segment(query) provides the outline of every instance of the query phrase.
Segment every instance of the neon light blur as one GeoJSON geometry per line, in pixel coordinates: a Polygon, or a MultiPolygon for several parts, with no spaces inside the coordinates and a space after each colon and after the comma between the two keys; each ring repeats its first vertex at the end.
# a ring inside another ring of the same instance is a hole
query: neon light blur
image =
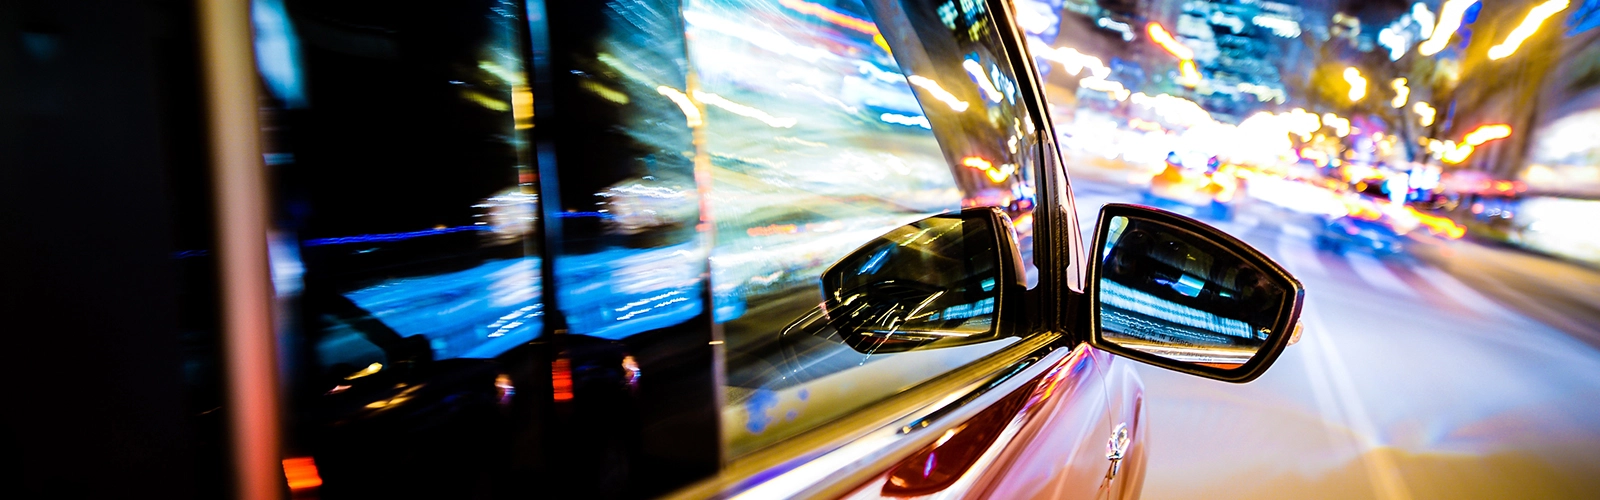
{"type": "Polygon", "coordinates": [[[1479,126],[1464,137],[1463,142],[1475,146],[1481,145],[1491,140],[1506,138],[1511,135],[1511,128],[1507,125],[1501,124],[1479,126]]]}
{"type": "Polygon", "coordinates": [[[1402,108],[1408,100],[1410,91],[1406,78],[1397,78],[1391,81],[1391,88],[1396,92],[1396,96],[1392,100],[1390,105],[1394,108],[1402,108]]]}
{"type": "Polygon", "coordinates": [[[1147,25],[1147,32],[1153,41],[1160,45],[1165,50],[1181,60],[1191,60],[1195,57],[1193,50],[1183,45],[1173,38],[1159,23],[1152,22],[1147,25]]]}
{"type": "Polygon", "coordinates": [[[1524,20],[1508,35],[1506,40],[1500,44],[1492,47],[1488,51],[1488,58],[1492,60],[1498,60],[1512,55],[1519,47],[1521,43],[1536,32],[1541,24],[1550,17],[1566,9],[1570,4],[1569,0],[1548,0],[1532,9],[1524,20]]]}

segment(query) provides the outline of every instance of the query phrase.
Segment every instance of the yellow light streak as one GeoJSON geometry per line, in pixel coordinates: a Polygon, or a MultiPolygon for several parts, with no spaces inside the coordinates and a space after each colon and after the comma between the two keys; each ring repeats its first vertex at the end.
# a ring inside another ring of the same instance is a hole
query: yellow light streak
{"type": "Polygon", "coordinates": [[[1199,84],[1201,76],[1193,60],[1185,59],[1180,61],[1179,66],[1180,74],[1179,83],[1186,87],[1193,88],[1199,84]]]}
{"type": "Polygon", "coordinates": [[[1426,102],[1419,101],[1413,105],[1412,109],[1419,117],[1421,126],[1430,126],[1435,121],[1437,110],[1426,102]]]}
{"type": "Polygon", "coordinates": [[[1570,4],[1569,0],[1549,0],[1534,7],[1523,21],[1511,32],[1503,43],[1491,47],[1488,51],[1488,58],[1492,60],[1498,60],[1512,55],[1526,39],[1535,33],[1543,22],[1550,17],[1566,9],[1570,4]]]}
{"type": "Polygon", "coordinates": [[[1511,129],[1508,125],[1502,124],[1494,124],[1481,126],[1475,129],[1464,137],[1463,142],[1475,146],[1493,140],[1505,138],[1511,136],[1511,129]]]}
{"type": "Polygon", "coordinates": [[[1390,101],[1393,108],[1403,108],[1409,97],[1410,90],[1407,84],[1408,82],[1406,78],[1397,78],[1391,81],[1391,87],[1396,93],[1395,97],[1390,101]]]}
{"type": "Polygon", "coordinates": [[[921,88],[933,97],[949,106],[953,110],[957,112],[964,112],[970,107],[969,103],[961,100],[938,85],[938,83],[928,78],[918,75],[912,75],[908,77],[908,82],[916,86],[921,88]]]}
{"type": "Polygon", "coordinates": [[[1180,43],[1158,23],[1152,22],[1147,25],[1147,32],[1153,41],[1158,44],[1167,51],[1181,60],[1192,60],[1195,54],[1192,49],[1185,46],[1180,43]]]}
{"type": "Polygon", "coordinates": [[[656,89],[658,93],[668,98],[674,102],[686,116],[686,122],[689,127],[698,127],[704,124],[701,112],[695,104],[683,93],[671,87],[663,86],[658,86],[656,89]]]}

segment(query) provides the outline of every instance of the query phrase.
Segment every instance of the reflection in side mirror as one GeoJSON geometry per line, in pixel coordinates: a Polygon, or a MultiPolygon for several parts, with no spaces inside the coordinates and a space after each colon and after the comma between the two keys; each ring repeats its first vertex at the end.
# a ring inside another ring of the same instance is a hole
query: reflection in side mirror
{"type": "Polygon", "coordinates": [[[1259,376],[1289,342],[1304,298],[1301,284],[1274,262],[1247,245],[1197,221],[1163,211],[1129,205],[1109,205],[1102,210],[1095,246],[1098,251],[1091,282],[1095,346],[1160,366],[1227,381],[1244,382],[1259,376]]]}
{"type": "Polygon", "coordinates": [[[812,336],[844,343],[859,352],[871,354],[970,344],[999,338],[1002,298],[1008,290],[1020,286],[1022,274],[1016,239],[1006,215],[994,208],[971,208],[956,214],[937,215],[894,229],[848,254],[820,277],[824,302],[784,330],[783,337],[812,336]]]}

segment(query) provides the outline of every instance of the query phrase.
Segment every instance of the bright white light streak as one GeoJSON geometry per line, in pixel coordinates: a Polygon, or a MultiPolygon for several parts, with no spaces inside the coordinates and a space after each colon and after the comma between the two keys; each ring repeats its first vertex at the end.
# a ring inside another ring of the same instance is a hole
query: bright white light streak
{"type": "Polygon", "coordinates": [[[657,86],[657,92],[673,101],[680,109],[685,114],[688,127],[700,127],[703,123],[703,118],[697,106],[683,93],[671,87],[663,86],[657,86]]]}
{"type": "Polygon", "coordinates": [[[1419,117],[1419,122],[1421,126],[1429,126],[1435,121],[1437,110],[1426,102],[1419,101],[1413,105],[1412,109],[1419,117]]]}
{"type": "Polygon", "coordinates": [[[989,80],[981,65],[976,61],[968,59],[963,62],[962,66],[977,84],[984,95],[988,99],[992,102],[998,103],[1003,99],[1003,95],[989,80]]]}
{"type": "Polygon", "coordinates": [[[1366,94],[1367,81],[1355,67],[1347,67],[1343,74],[1344,79],[1351,85],[1348,94],[1349,99],[1353,102],[1358,101],[1363,98],[1366,94]]]}
{"type": "Polygon", "coordinates": [[[1488,54],[1489,59],[1494,60],[1502,59],[1511,55],[1516,51],[1523,41],[1535,33],[1541,24],[1550,17],[1566,9],[1570,4],[1569,0],[1548,0],[1532,9],[1527,16],[1508,36],[1504,42],[1489,49],[1488,54]]]}
{"type": "Polygon", "coordinates": [[[1413,5],[1411,16],[1419,24],[1419,34],[1422,39],[1426,39],[1431,37],[1436,20],[1434,15],[1424,3],[1418,2],[1413,5]]]}
{"type": "Polygon", "coordinates": [[[778,118],[758,109],[730,101],[718,95],[699,91],[694,91],[693,95],[695,99],[705,104],[718,107],[738,115],[756,119],[776,128],[791,128],[798,122],[795,118],[778,118]]]}
{"type": "Polygon", "coordinates": [[[909,83],[921,88],[937,100],[943,102],[956,112],[964,112],[970,107],[969,103],[961,100],[938,85],[938,83],[928,78],[918,75],[911,75],[907,77],[909,83]]]}
{"type": "Polygon", "coordinates": [[[1331,113],[1325,113],[1322,117],[1322,122],[1325,126],[1333,128],[1339,137],[1346,137],[1350,132],[1350,121],[1340,117],[1331,113]]]}
{"type": "Polygon", "coordinates": [[[931,129],[931,124],[926,116],[917,115],[915,116],[902,115],[893,113],[884,113],[880,115],[880,120],[887,123],[910,126],[917,126],[926,129],[931,129]]]}
{"type": "Polygon", "coordinates": [[[1391,101],[1392,108],[1403,108],[1409,98],[1410,89],[1407,85],[1407,78],[1397,78],[1391,81],[1391,86],[1396,93],[1395,97],[1391,101]]]}
{"type": "Polygon", "coordinates": [[[1477,0],[1449,0],[1441,7],[1438,23],[1432,31],[1430,38],[1418,46],[1419,53],[1424,56],[1431,56],[1443,50],[1448,44],[1455,31],[1460,28],[1463,16],[1466,10],[1479,1],[1477,0]]]}

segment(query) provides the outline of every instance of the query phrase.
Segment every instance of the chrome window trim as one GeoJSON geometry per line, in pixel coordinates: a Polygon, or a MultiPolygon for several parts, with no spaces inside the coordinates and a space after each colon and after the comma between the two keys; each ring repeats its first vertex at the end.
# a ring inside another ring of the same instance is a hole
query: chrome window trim
{"type": "Polygon", "coordinates": [[[1053,331],[1028,336],[1015,344],[875,404],[817,428],[730,462],[719,474],[664,497],[668,499],[838,497],[885,470],[906,455],[936,440],[942,433],[962,423],[1044,373],[1071,353],[1071,349],[1052,349],[1062,335],[1053,331]]]}

